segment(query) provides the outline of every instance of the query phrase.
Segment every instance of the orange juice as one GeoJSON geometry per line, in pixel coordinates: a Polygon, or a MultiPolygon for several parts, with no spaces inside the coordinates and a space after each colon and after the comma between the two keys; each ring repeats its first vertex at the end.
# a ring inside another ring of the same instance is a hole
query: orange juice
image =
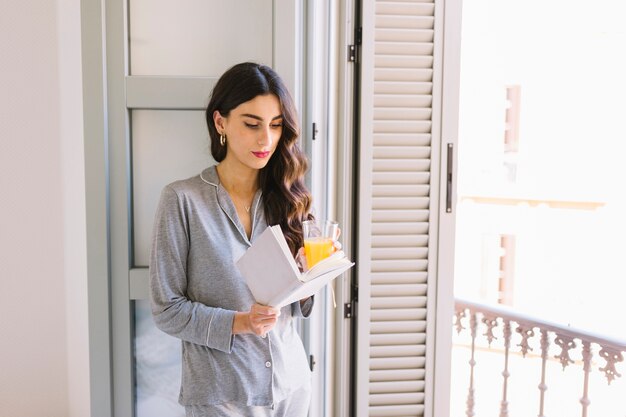
{"type": "Polygon", "coordinates": [[[332,239],[328,238],[320,237],[314,237],[312,238],[308,238],[304,240],[305,254],[307,260],[307,264],[309,269],[315,265],[315,264],[331,255],[333,247],[333,243],[332,239]]]}

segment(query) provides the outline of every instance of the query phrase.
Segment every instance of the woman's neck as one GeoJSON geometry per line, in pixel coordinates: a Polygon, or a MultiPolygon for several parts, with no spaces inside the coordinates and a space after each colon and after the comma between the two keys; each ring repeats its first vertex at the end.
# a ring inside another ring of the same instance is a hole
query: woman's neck
{"type": "Polygon", "coordinates": [[[254,194],[258,188],[258,179],[259,171],[245,167],[236,167],[226,161],[222,161],[216,168],[221,183],[227,191],[241,196],[254,194]]]}

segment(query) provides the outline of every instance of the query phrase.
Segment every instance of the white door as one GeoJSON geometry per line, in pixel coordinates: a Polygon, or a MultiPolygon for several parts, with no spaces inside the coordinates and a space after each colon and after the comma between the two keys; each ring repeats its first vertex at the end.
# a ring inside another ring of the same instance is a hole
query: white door
{"type": "Polygon", "coordinates": [[[214,83],[225,70],[238,62],[253,61],[270,65],[282,75],[301,110],[303,77],[301,49],[303,11],[300,3],[289,0],[244,0],[233,2],[224,0],[172,2],[161,0],[106,1],[106,61],[108,146],[105,157],[108,164],[110,287],[109,312],[111,323],[110,351],[111,411],[102,410],[103,415],[150,417],[184,415],[184,411],[177,403],[180,373],[180,346],[178,341],[158,331],[152,323],[147,300],[147,270],[152,222],[161,189],[169,182],[196,175],[212,162],[203,111],[214,83]]]}

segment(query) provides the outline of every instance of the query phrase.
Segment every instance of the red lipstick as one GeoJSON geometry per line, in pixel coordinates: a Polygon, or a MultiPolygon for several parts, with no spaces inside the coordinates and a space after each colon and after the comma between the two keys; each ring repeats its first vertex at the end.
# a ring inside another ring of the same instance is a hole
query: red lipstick
{"type": "Polygon", "coordinates": [[[271,153],[268,151],[264,151],[266,152],[252,152],[256,157],[262,159],[267,157],[271,153]]]}

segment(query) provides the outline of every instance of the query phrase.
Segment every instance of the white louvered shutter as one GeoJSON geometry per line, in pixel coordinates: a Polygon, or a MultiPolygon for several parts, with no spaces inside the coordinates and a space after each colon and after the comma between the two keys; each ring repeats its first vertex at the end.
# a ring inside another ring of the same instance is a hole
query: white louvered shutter
{"type": "Polygon", "coordinates": [[[429,245],[436,230],[431,221],[438,202],[438,191],[431,183],[438,173],[433,172],[432,149],[441,142],[433,133],[435,6],[433,1],[404,1],[364,0],[363,5],[363,27],[360,153],[358,278],[359,292],[357,318],[357,385],[356,416],[422,416],[425,411],[425,393],[429,370],[426,365],[427,331],[435,331],[427,316],[428,302],[428,285],[433,282],[429,265],[429,245]]]}

